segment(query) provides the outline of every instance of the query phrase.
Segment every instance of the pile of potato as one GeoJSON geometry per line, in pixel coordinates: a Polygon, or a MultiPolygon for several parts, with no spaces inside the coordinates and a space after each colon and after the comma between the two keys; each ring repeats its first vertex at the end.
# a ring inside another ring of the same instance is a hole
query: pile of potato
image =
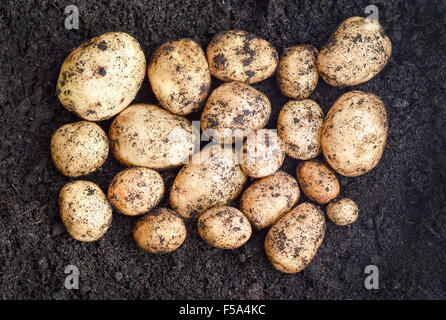
{"type": "Polygon", "coordinates": [[[147,72],[145,56],[138,42],[130,35],[120,32],[107,33],[92,39],[75,49],[63,63],[57,85],[57,94],[64,107],[82,117],[82,121],[64,125],[52,135],[51,152],[55,167],[64,175],[75,178],[89,174],[103,165],[110,149],[117,160],[128,168],[118,173],[110,183],[107,195],[93,182],[78,180],[67,183],[60,192],[59,202],[61,219],[70,235],[78,241],[95,241],[103,236],[111,224],[113,208],[125,215],[143,215],[134,228],[133,236],[138,246],[152,253],[170,252],[180,247],[186,237],[185,219],[197,219],[198,233],[209,245],[224,249],[238,248],[249,240],[253,229],[270,228],[265,240],[265,252],[272,265],[281,272],[290,273],[300,272],[311,262],[324,239],[326,224],[320,205],[326,205],[326,215],[336,225],[344,226],[352,223],[358,218],[358,207],[352,199],[339,199],[340,187],[336,174],[353,177],[365,174],[377,165],[385,148],[388,126],[385,106],[375,94],[354,90],[339,97],[325,116],[317,102],[308,98],[317,86],[319,75],[329,84],[335,86],[351,86],[368,81],[383,69],[391,56],[391,42],[377,21],[353,16],[342,23],[319,52],[313,45],[299,45],[284,49],[281,57],[269,42],[245,31],[229,31],[216,35],[207,47],[206,54],[198,44],[189,38],[163,44],[152,54],[147,73],[151,86],[160,106],[148,104],[130,104],[140,88],[147,72]],[[249,85],[274,75],[283,95],[291,99],[281,108],[276,130],[265,129],[271,113],[271,104],[267,96],[249,85]],[[170,208],[157,207],[167,190],[159,171],[182,166],[169,191],[170,208]],[[201,110],[200,125],[204,135],[213,141],[200,150],[194,150],[199,139],[191,123],[185,116],[201,110]],[[299,160],[296,170],[296,178],[280,170],[286,156],[299,160]],[[107,135],[95,122],[114,117],[107,135]],[[209,94],[212,76],[225,82],[209,94]],[[298,204],[301,192],[311,201],[298,204]],[[240,196],[239,208],[228,206],[240,196]],[[249,178],[256,179],[245,189],[249,178]]]}

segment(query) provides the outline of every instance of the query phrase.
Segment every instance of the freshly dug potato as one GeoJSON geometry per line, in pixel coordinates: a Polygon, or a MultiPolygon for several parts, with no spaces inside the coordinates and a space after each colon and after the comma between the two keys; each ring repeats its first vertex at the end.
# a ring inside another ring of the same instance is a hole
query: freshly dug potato
{"type": "Polygon", "coordinates": [[[373,169],[379,161],[383,153],[387,137],[388,125],[385,106],[378,97],[370,93],[366,93],[359,91],[351,91],[343,95],[337,99],[327,114],[323,127],[321,141],[323,153],[329,165],[337,172],[342,175],[352,177],[361,175],[373,169]]]}
{"type": "Polygon", "coordinates": [[[356,221],[358,217],[359,210],[356,204],[353,200],[347,198],[343,198],[332,202],[327,205],[326,212],[329,219],[335,224],[340,226],[344,226],[352,223],[356,221]]]}
{"type": "Polygon", "coordinates": [[[159,203],[163,196],[164,192],[164,182],[160,174],[156,171],[152,169],[141,167],[133,167],[119,172],[113,179],[108,190],[108,198],[111,204],[118,210],[124,214],[133,216],[134,215],[140,215],[148,212],[154,208],[159,203]]]}
{"type": "Polygon", "coordinates": [[[217,206],[208,210],[201,215],[198,220],[198,230],[201,237],[205,241],[210,245],[222,249],[234,249],[240,247],[248,241],[252,232],[251,226],[248,220],[242,212],[235,208],[227,206],[217,206]]]}
{"type": "Polygon", "coordinates": [[[170,192],[170,203],[172,208],[185,219],[194,218],[199,214],[214,206],[226,205],[233,200],[240,194],[247,179],[245,175],[238,164],[239,162],[231,148],[223,148],[219,145],[211,145],[205,147],[198,153],[193,156],[191,162],[183,166],[175,179],[170,192]]]}
{"type": "Polygon", "coordinates": [[[112,150],[116,159],[126,166],[139,166],[160,169],[175,167],[187,162],[193,153],[194,145],[194,138],[192,125],[190,121],[181,116],[175,115],[165,110],[154,105],[142,104],[135,104],[130,106],[120,113],[114,120],[110,127],[109,134],[112,150]]]}
{"type": "Polygon", "coordinates": [[[207,56],[211,74],[215,77],[223,81],[239,81],[247,83],[255,83],[270,77],[274,72],[279,61],[276,49],[267,41],[247,32],[238,30],[231,30],[216,35],[211,41],[207,49],[207,56]]]}
{"type": "Polygon", "coordinates": [[[339,182],[333,170],[328,167],[320,160],[309,160],[311,161],[300,162],[297,167],[296,173],[299,184],[304,194],[311,200],[321,204],[325,204],[331,201],[337,197],[340,191],[340,187],[339,182]]]}
{"type": "Polygon", "coordinates": [[[293,207],[299,199],[300,193],[297,181],[290,175],[282,171],[279,171],[273,175],[261,179],[256,181],[247,188],[243,194],[240,201],[240,209],[248,218],[253,225],[258,229],[263,229],[271,226],[293,207]]]}
{"type": "Polygon", "coordinates": [[[326,225],[324,215],[317,207],[309,203],[302,203],[289,212],[271,227],[266,237],[265,244],[265,251],[268,258],[274,267],[278,270],[284,273],[293,273],[300,272],[311,262],[323,240],[325,235],[326,225]]]}
{"type": "Polygon", "coordinates": [[[278,133],[284,143],[286,154],[293,158],[301,160],[308,160],[314,158],[320,154],[321,150],[321,143],[320,141],[324,116],[322,110],[318,104],[312,100],[307,99],[299,101],[290,101],[286,103],[280,111],[277,125],[278,133]]]}
{"type": "Polygon", "coordinates": [[[276,72],[276,79],[282,94],[293,99],[307,99],[317,86],[319,76],[316,65],[318,51],[313,45],[303,45],[286,48],[281,56],[276,72]]]}
{"type": "Polygon", "coordinates": [[[342,22],[335,32],[321,50],[317,62],[317,68],[322,78],[329,84],[333,86],[351,86],[366,82],[374,77],[382,70],[389,60],[392,50],[392,45],[390,40],[379,23],[374,20],[361,17],[351,17],[342,22]]]}
{"type": "Polygon", "coordinates": [[[175,211],[165,208],[159,208],[142,217],[137,223],[134,229],[133,235],[135,241],[140,248],[152,253],[164,253],[171,252],[180,247],[186,238],[187,232],[185,225],[182,219],[176,215],[175,211]]]}
{"type": "Polygon", "coordinates": [[[52,137],[50,145],[52,159],[57,169],[63,174],[70,177],[77,177],[91,173],[103,165],[109,153],[109,142],[106,134],[100,126],[92,122],[84,121],[67,124],[56,130],[52,137]]]}
{"type": "Polygon", "coordinates": [[[241,139],[257,129],[263,128],[268,122],[271,112],[271,104],[266,96],[249,85],[239,82],[230,82],[222,85],[215,89],[209,97],[202,113],[200,124],[203,131],[210,129],[215,130],[214,140],[231,144],[234,139],[241,139]]]}
{"type": "Polygon", "coordinates": [[[59,203],[61,220],[70,235],[75,239],[79,241],[88,242],[96,241],[102,237],[108,229],[112,220],[112,208],[102,190],[94,183],[88,181],[78,180],[66,184],[61,190],[59,196],[59,203]]]}
{"type": "Polygon", "coordinates": [[[207,97],[211,82],[211,76],[205,55],[202,49],[196,42],[191,39],[182,39],[165,43],[157,49],[153,55],[148,68],[148,75],[153,92],[162,106],[174,114],[186,115],[199,110],[207,97]]]}
{"type": "Polygon", "coordinates": [[[145,75],[146,65],[145,56],[137,40],[128,34],[120,32],[105,33],[86,42],[71,52],[62,65],[56,89],[58,97],[63,106],[85,120],[96,121],[104,120],[112,117],[128,106],[135,97],[142,84],[145,75]]]}

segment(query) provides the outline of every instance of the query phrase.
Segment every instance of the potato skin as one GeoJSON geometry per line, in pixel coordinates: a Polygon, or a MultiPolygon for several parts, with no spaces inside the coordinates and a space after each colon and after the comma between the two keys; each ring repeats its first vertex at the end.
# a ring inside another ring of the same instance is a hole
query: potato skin
{"type": "Polygon", "coordinates": [[[79,180],[65,184],[61,190],[59,196],[59,203],[61,219],[66,229],[71,236],[78,241],[89,242],[95,241],[101,238],[109,228],[112,220],[112,208],[102,190],[95,184],[91,182],[82,180],[79,180]]]}
{"type": "Polygon", "coordinates": [[[239,248],[249,240],[252,232],[251,226],[248,220],[242,212],[235,208],[227,206],[217,206],[208,210],[201,215],[198,220],[198,230],[201,237],[205,241],[210,245],[222,249],[232,249],[239,248]]]}
{"type": "Polygon", "coordinates": [[[57,169],[66,176],[73,177],[77,177],[88,174],[96,170],[104,164],[109,152],[109,142],[106,134],[99,125],[92,122],[84,121],[81,121],[64,125],[55,131],[51,139],[50,148],[53,161],[57,169]]]}
{"type": "Polygon", "coordinates": [[[215,77],[223,81],[241,81],[249,84],[261,81],[271,76],[274,72],[279,61],[276,49],[267,41],[245,31],[237,30],[231,30],[216,35],[211,41],[207,49],[207,56],[211,74],[215,77]]]}
{"type": "Polygon", "coordinates": [[[370,93],[366,93],[359,91],[351,91],[343,95],[337,99],[329,111],[324,122],[321,141],[323,154],[329,165],[337,172],[342,175],[352,177],[361,175],[373,169],[378,163],[383,153],[387,138],[388,126],[386,111],[385,107],[381,100],[376,96],[370,93]]]}
{"type": "Polygon", "coordinates": [[[281,218],[285,213],[289,212],[299,199],[300,193],[297,181],[290,175],[282,171],[279,171],[273,175],[261,179],[256,181],[247,188],[240,199],[240,209],[247,217],[252,224],[258,229],[268,228],[281,218]]]}
{"type": "Polygon", "coordinates": [[[108,190],[108,199],[113,206],[122,213],[126,215],[140,215],[148,212],[158,205],[164,194],[164,182],[160,174],[156,171],[148,168],[140,167],[133,167],[119,172],[113,179],[108,190]]]}
{"type": "Polygon", "coordinates": [[[359,211],[358,207],[354,201],[348,198],[341,198],[343,199],[336,200],[328,204],[326,208],[326,213],[328,218],[335,224],[340,226],[344,226],[352,223],[356,221],[358,217],[358,213],[359,211]]]}
{"type": "Polygon", "coordinates": [[[85,120],[94,121],[99,121],[111,118],[128,106],[135,97],[145,77],[146,63],[145,56],[137,40],[128,34],[121,32],[109,32],[91,39],[81,45],[69,54],[61,68],[56,90],[59,99],[63,106],[85,120]]]}
{"type": "Polygon", "coordinates": [[[118,161],[127,166],[139,166],[158,169],[164,169],[178,166],[188,161],[194,150],[194,136],[191,122],[182,116],[175,115],[165,110],[154,105],[142,104],[135,104],[130,106],[120,113],[114,120],[110,127],[109,134],[113,154],[118,161]]]}
{"type": "Polygon", "coordinates": [[[135,241],[139,247],[146,251],[153,253],[166,253],[174,251],[182,245],[187,235],[187,231],[183,220],[177,216],[175,212],[166,208],[158,208],[148,214],[143,216],[137,223],[134,229],[133,236],[135,241]]]}
{"type": "Polygon", "coordinates": [[[206,98],[211,84],[211,77],[207,61],[203,50],[196,42],[191,39],[182,39],[165,43],[156,50],[153,55],[148,68],[148,75],[152,89],[161,105],[166,109],[175,114],[186,115],[199,110],[206,98]]]}
{"type": "Polygon", "coordinates": [[[324,215],[317,207],[310,203],[302,203],[289,212],[271,227],[266,237],[265,244],[265,253],[275,269],[284,273],[296,273],[301,271],[311,262],[323,240],[325,235],[326,225],[324,215]]]}
{"type": "Polygon", "coordinates": [[[351,17],[342,22],[335,32],[321,50],[317,62],[317,68],[322,78],[329,84],[333,86],[351,86],[366,82],[374,77],[382,70],[389,60],[392,52],[392,45],[390,40],[379,23],[371,19],[360,17],[351,17]]]}

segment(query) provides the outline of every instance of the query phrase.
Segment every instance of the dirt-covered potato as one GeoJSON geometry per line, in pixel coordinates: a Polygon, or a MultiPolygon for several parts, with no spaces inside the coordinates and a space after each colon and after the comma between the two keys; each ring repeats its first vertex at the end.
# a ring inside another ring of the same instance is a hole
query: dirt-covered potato
{"type": "Polygon", "coordinates": [[[211,76],[205,55],[202,49],[196,42],[191,39],[182,39],[165,43],[156,50],[153,55],[148,68],[148,75],[152,89],[160,104],[169,111],[175,114],[186,115],[199,110],[207,97],[211,82],[211,76]]]}
{"type": "Polygon", "coordinates": [[[240,201],[240,209],[257,229],[263,229],[271,226],[286,213],[291,210],[299,199],[300,193],[297,181],[292,176],[282,171],[280,171],[272,175],[256,181],[247,188],[243,194],[240,201]]]}
{"type": "Polygon", "coordinates": [[[112,117],[128,106],[135,97],[145,77],[146,63],[145,56],[137,40],[128,34],[121,32],[109,32],[87,41],[71,52],[62,65],[56,89],[58,97],[63,106],[85,120],[96,121],[104,120],[112,117]]]}
{"type": "Polygon", "coordinates": [[[280,111],[277,125],[278,133],[285,145],[285,153],[290,157],[301,160],[308,160],[314,158],[320,154],[321,150],[321,135],[324,118],[323,112],[319,105],[312,100],[307,99],[299,101],[290,101],[286,103],[280,111]]]}
{"type": "Polygon", "coordinates": [[[317,62],[317,68],[322,78],[329,84],[335,86],[351,86],[366,82],[374,77],[382,70],[389,60],[392,50],[392,45],[390,40],[379,23],[375,20],[361,17],[351,17],[342,22],[335,32],[331,36],[328,41],[321,50],[317,62]]]}
{"type": "Polygon", "coordinates": [[[110,127],[109,134],[113,154],[118,161],[127,166],[139,166],[151,168],[161,169],[179,166],[188,161],[194,150],[194,138],[192,125],[190,121],[181,116],[175,115],[161,108],[154,105],[142,104],[135,104],[130,106],[120,113],[114,120],[110,127]]]}
{"type": "Polygon", "coordinates": [[[211,41],[207,49],[207,56],[211,74],[215,77],[223,81],[239,81],[247,83],[255,83],[270,77],[274,72],[279,61],[276,49],[267,41],[247,32],[238,30],[231,30],[216,35],[211,41]]]}
{"type": "Polygon", "coordinates": [[[321,141],[323,153],[329,165],[337,172],[342,175],[352,177],[361,175],[373,169],[378,163],[383,153],[387,138],[388,126],[386,111],[385,107],[381,100],[376,96],[370,93],[366,93],[359,91],[352,91],[342,95],[335,102],[327,114],[323,127],[321,141]]]}
{"type": "Polygon", "coordinates": [[[312,160],[301,162],[297,165],[296,173],[299,184],[304,194],[311,200],[321,204],[325,204],[331,201],[337,197],[340,191],[340,187],[339,182],[334,172],[320,160],[312,160]]]}
{"type": "Polygon", "coordinates": [[[92,122],[84,121],[67,124],[56,130],[51,139],[50,148],[53,161],[57,169],[63,174],[70,177],[77,177],[91,173],[103,165],[109,153],[109,142],[106,134],[100,126],[92,122]]]}
{"type": "Polygon", "coordinates": [[[160,174],[155,170],[143,167],[133,167],[119,172],[113,179],[108,190],[108,199],[113,206],[122,213],[128,215],[140,215],[148,212],[154,208],[159,203],[163,196],[164,192],[164,182],[160,174]]]}
{"type": "Polygon", "coordinates": [[[268,122],[271,112],[271,104],[266,96],[249,85],[239,82],[229,82],[218,87],[212,92],[207,101],[201,116],[200,124],[203,131],[210,129],[215,130],[213,138],[216,141],[226,142],[230,144],[234,139],[241,139],[257,129],[263,128],[268,122]]]}
{"type": "Polygon", "coordinates": [[[137,223],[134,229],[133,234],[134,240],[140,248],[152,253],[164,253],[171,252],[180,247],[186,238],[187,232],[184,222],[181,218],[177,216],[175,212],[166,208],[158,208],[143,216],[137,223]]]}
{"type": "Polygon", "coordinates": [[[246,176],[238,164],[240,162],[231,148],[222,148],[221,146],[212,144],[205,147],[198,153],[193,156],[191,162],[183,166],[175,179],[170,192],[170,203],[172,208],[184,218],[195,218],[199,214],[214,206],[226,205],[237,197],[241,192],[247,180],[246,176]]]}
{"type": "Polygon", "coordinates": [[[307,99],[315,89],[318,82],[318,73],[316,65],[318,51],[313,45],[300,45],[286,48],[281,56],[276,72],[276,79],[282,94],[293,99],[307,99]]]}
{"type": "Polygon", "coordinates": [[[108,229],[112,220],[112,208],[106,197],[100,188],[94,183],[87,181],[80,180],[68,183],[61,189],[59,196],[59,203],[61,220],[70,235],[75,239],[79,241],[88,242],[96,241],[102,237],[108,229]]]}
{"type": "Polygon", "coordinates": [[[234,249],[240,247],[248,241],[252,232],[251,226],[248,220],[242,212],[235,208],[227,206],[217,206],[206,211],[198,218],[198,230],[202,239],[212,246],[222,249],[234,249]]]}
{"type": "Polygon", "coordinates": [[[358,207],[354,201],[348,198],[342,198],[342,199],[329,203],[326,208],[326,213],[329,219],[335,224],[340,226],[344,226],[352,223],[356,221],[358,217],[358,213],[359,211],[358,207]]]}
{"type": "Polygon", "coordinates": [[[284,273],[294,273],[299,272],[305,268],[313,259],[324,238],[326,227],[324,213],[311,203],[302,203],[289,212],[273,225],[266,236],[265,245],[265,251],[268,258],[274,267],[278,270],[284,273]]]}

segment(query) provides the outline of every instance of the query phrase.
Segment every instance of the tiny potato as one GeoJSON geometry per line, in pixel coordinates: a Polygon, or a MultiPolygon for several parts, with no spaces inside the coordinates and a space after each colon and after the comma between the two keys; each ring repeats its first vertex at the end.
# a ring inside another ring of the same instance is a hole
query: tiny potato
{"type": "Polygon", "coordinates": [[[333,201],[327,205],[326,209],[326,213],[329,219],[335,224],[340,226],[344,226],[352,223],[356,221],[358,217],[358,213],[359,211],[358,207],[354,201],[348,198],[341,198],[343,199],[333,201]]]}

